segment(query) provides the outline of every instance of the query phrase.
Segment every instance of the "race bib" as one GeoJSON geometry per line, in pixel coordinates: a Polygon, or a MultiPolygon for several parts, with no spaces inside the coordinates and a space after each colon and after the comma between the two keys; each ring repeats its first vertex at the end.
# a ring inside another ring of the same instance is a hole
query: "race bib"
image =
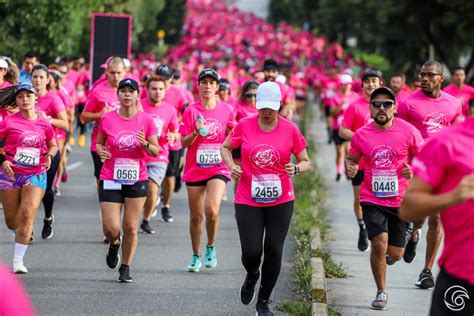
{"type": "Polygon", "coordinates": [[[163,127],[163,120],[159,118],[155,117],[154,119],[155,125],[157,129],[157,138],[161,138],[160,137],[162,133],[163,127]]]}
{"type": "Polygon", "coordinates": [[[198,148],[196,158],[196,162],[199,167],[206,168],[215,167],[221,165],[222,159],[220,152],[221,144],[201,144],[198,148]]]}
{"type": "Polygon", "coordinates": [[[136,183],[139,179],[139,161],[136,159],[130,159],[118,158],[115,160],[114,171],[114,181],[118,183],[123,184],[131,185],[136,183]]]}
{"type": "Polygon", "coordinates": [[[252,175],[252,198],[255,202],[262,203],[272,203],[280,199],[282,195],[282,190],[281,181],[278,175],[272,174],[265,175],[252,175]]]}
{"type": "Polygon", "coordinates": [[[40,150],[39,148],[31,147],[17,147],[16,153],[14,157],[14,161],[17,165],[25,167],[35,167],[39,165],[40,157],[40,150]]]}
{"type": "Polygon", "coordinates": [[[372,172],[372,189],[374,196],[382,198],[393,197],[398,196],[398,176],[396,170],[383,170],[373,169],[372,172]]]}

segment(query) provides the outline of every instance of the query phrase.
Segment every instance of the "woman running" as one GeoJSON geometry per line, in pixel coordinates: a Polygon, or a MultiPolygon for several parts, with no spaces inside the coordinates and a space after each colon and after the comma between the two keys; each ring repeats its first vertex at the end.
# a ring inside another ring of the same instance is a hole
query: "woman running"
{"type": "Polygon", "coordinates": [[[45,212],[44,223],[41,235],[43,239],[49,239],[53,237],[53,227],[54,219],[53,210],[55,194],[54,195],[53,184],[60,162],[60,153],[64,147],[66,139],[66,131],[69,127],[67,114],[64,103],[58,95],[50,90],[49,81],[49,69],[43,64],[34,65],[31,75],[31,81],[33,86],[36,90],[38,99],[36,107],[38,114],[49,121],[54,129],[59,152],[53,158],[52,164],[47,173],[47,185],[43,200],[43,205],[45,212]]]}
{"type": "Polygon", "coordinates": [[[240,294],[242,303],[247,305],[253,301],[255,290],[255,286],[260,276],[260,265],[263,253],[264,257],[261,272],[261,283],[256,307],[258,315],[273,315],[268,306],[271,294],[280,272],[283,247],[293,212],[295,195],[291,178],[300,173],[308,171],[311,167],[306,149],[307,143],[295,124],[278,115],[281,102],[281,94],[279,86],[273,82],[266,82],[259,86],[256,93],[256,104],[259,114],[241,120],[226,140],[221,150],[223,160],[231,170],[233,179],[239,180],[235,201],[236,215],[242,250],[242,262],[247,272],[245,281],[241,288],[240,294]],[[237,165],[233,160],[231,154],[232,150],[241,147],[242,155],[242,166],[237,165]],[[291,158],[293,154],[296,159],[296,164],[292,163],[291,158]]]}
{"type": "Polygon", "coordinates": [[[210,269],[217,266],[216,250],[215,245],[219,220],[219,211],[222,198],[226,189],[226,184],[230,179],[230,171],[222,161],[220,153],[220,148],[229,130],[229,126],[234,126],[235,122],[232,105],[218,101],[216,94],[218,87],[218,74],[212,69],[204,69],[198,75],[198,88],[200,100],[190,105],[184,112],[180,129],[183,147],[188,148],[184,170],[183,180],[186,184],[190,211],[190,231],[193,255],[188,265],[188,272],[199,272],[201,265],[201,242],[203,217],[206,217],[207,244],[206,249],[205,266],[210,269]]]}
{"type": "Polygon", "coordinates": [[[6,117],[0,124],[0,140],[3,145],[0,161],[1,165],[0,176],[0,199],[3,203],[5,220],[7,227],[15,232],[15,240],[13,266],[13,273],[27,273],[28,269],[24,266],[23,259],[32,234],[35,215],[46,189],[46,171],[50,168],[53,158],[57,153],[57,149],[53,127],[49,121],[36,113],[36,91],[30,84],[22,84],[17,86],[13,86],[0,91],[0,107],[18,107],[19,112],[6,117]]]}
{"type": "Polygon", "coordinates": [[[138,83],[132,79],[124,79],[119,82],[117,93],[120,105],[119,109],[108,112],[101,117],[98,130],[97,147],[97,153],[103,162],[103,166],[100,173],[99,192],[99,198],[102,214],[103,232],[110,244],[106,262],[110,269],[114,269],[119,265],[120,261],[119,249],[122,242],[120,225],[123,229],[123,235],[122,260],[119,272],[118,282],[133,282],[129,270],[138,242],[137,230],[141,214],[146,198],[148,187],[148,178],[145,157],[149,155],[155,158],[159,151],[156,134],[157,130],[152,117],[145,113],[137,110],[139,91],[138,83]],[[124,211],[122,224],[120,214],[123,206],[124,211]]]}

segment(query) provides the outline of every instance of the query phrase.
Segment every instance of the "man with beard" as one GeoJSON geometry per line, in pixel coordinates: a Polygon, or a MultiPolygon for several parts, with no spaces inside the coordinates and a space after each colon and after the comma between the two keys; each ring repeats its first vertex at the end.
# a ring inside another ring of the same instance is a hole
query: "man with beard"
{"type": "MultiPolygon", "coordinates": [[[[368,69],[363,73],[362,80],[362,84],[363,96],[352,103],[345,109],[343,120],[339,128],[339,135],[342,139],[351,140],[355,132],[360,128],[367,124],[371,119],[369,111],[369,103],[370,97],[373,91],[381,86],[382,75],[381,72],[373,69],[368,69]]],[[[367,235],[367,230],[363,220],[362,209],[360,205],[360,187],[364,177],[364,166],[361,162],[358,167],[360,168],[355,177],[353,177],[352,182],[354,197],[354,211],[359,227],[358,249],[364,252],[368,251],[370,246],[367,235]]]]}
{"type": "Polygon", "coordinates": [[[362,159],[366,162],[364,178],[361,186],[360,197],[364,220],[372,247],[370,257],[370,262],[377,289],[376,297],[371,306],[373,309],[382,310],[386,309],[388,297],[386,290],[386,268],[402,258],[404,253],[404,248],[409,237],[409,223],[402,221],[399,217],[398,210],[412,174],[409,163],[412,157],[418,153],[423,143],[423,139],[419,131],[414,126],[393,116],[397,109],[395,92],[386,87],[380,87],[371,94],[370,101],[370,114],[374,121],[361,128],[353,135],[349,154],[346,160],[346,170],[349,177],[354,178],[359,170],[359,163],[362,159]]]}
{"type": "Polygon", "coordinates": [[[443,90],[456,97],[461,102],[462,106],[463,115],[466,117],[472,114],[474,107],[474,87],[465,83],[466,79],[466,75],[465,71],[463,67],[457,67],[453,70],[453,74],[452,76],[453,82],[444,88],[443,90]]]}
{"type": "MultiPolygon", "coordinates": [[[[444,80],[443,67],[438,61],[430,60],[424,63],[418,75],[421,83],[421,90],[414,92],[401,101],[398,111],[399,117],[412,124],[419,130],[425,140],[437,135],[443,129],[453,124],[462,120],[462,107],[460,102],[456,98],[441,90],[441,85],[444,80]]],[[[435,286],[435,281],[431,271],[442,237],[441,227],[439,214],[434,214],[429,216],[427,237],[426,235],[427,243],[424,268],[420,274],[418,280],[415,285],[423,289],[431,288],[435,286]]],[[[416,248],[425,219],[414,221],[413,232],[411,238],[406,247],[404,259],[407,263],[412,262],[416,255],[416,248]]]]}
{"type": "Polygon", "coordinates": [[[394,74],[390,79],[390,88],[395,92],[397,100],[400,101],[410,94],[408,90],[405,87],[405,75],[401,74],[394,74]]]}
{"type": "Polygon", "coordinates": [[[280,75],[281,66],[274,60],[270,59],[265,60],[263,69],[265,77],[265,82],[268,81],[274,82],[280,87],[282,99],[282,105],[280,109],[279,114],[288,119],[291,120],[294,111],[295,101],[293,97],[290,92],[290,87],[285,84],[275,79],[280,75]]]}

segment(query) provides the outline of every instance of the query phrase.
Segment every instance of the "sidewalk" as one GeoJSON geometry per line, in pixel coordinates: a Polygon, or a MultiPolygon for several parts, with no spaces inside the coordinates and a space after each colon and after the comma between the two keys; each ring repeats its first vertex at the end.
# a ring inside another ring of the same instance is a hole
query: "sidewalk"
{"type": "MultiPolygon", "coordinates": [[[[387,268],[387,279],[388,307],[386,311],[377,311],[370,309],[370,305],[376,294],[376,289],[369,262],[369,252],[363,253],[357,249],[357,242],[359,229],[353,211],[353,196],[351,184],[344,176],[339,183],[335,181],[336,172],[335,163],[335,148],[334,144],[327,145],[327,136],[324,123],[319,120],[319,115],[316,113],[310,129],[316,142],[317,151],[317,163],[326,180],[328,196],[327,202],[328,216],[331,225],[330,240],[326,245],[330,250],[334,262],[344,266],[350,277],[343,279],[327,279],[329,293],[328,294],[330,306],[344,315],[428,315],[433,291],[417,289],[414,285],[423,267],[426,242],[426,228],[424,227],[415,260],[410,264],[406,264],[403,260],[387,268]]],[[[433,273],[437,275],[439,270],[436,264],[433,273]]]]}

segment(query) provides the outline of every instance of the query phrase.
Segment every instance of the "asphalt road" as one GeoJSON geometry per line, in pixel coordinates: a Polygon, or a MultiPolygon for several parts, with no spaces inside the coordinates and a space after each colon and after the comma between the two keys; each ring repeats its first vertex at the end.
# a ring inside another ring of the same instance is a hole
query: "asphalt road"
{"type": "MultiPolygon", "coordinates": [[[[105,257],[108,247],[102,243],[101,222],[92,169],[92,162],[88,148],[79,148],[75,146],[70,157],[70,165],[76,168],[70,171],[69,181],[61,185],[61,196],[57,198],[55,208],[56,221],[52,240],[41,240],[40,235],[42,227],[43,209],[39,209],[34,228],[36,239],[28,249],[24,262],[30,273],[20,277],[40,315],[255,315],[255,302],[248,306],[241,304],[238,291],[246,275],[240,261],[240,244],[234,216],[231,185],[228,186],[229,201],[222,202],[219,235],[216,245],[219,263],[217,268],[210,270],[203,267],[200,273],[187,273],[186,266],[192,254],[188,230],[188,211],[185,188],[176,195],[172,204],[172,211],[175,223],[164,223],[155,218],[151,224],[158,233],[154,235],[139,234],[139,244],[131,270],[133,284],[117,284],[118,271],[111,270],[106,266],[105,257]]],[[[293,242],[290,236],[285,246],[282,271],[272,298],[275,304],[294,297],[293,286],[288,276],[291,269],[293,250],[293,242]]],[[[0,260],[10,266],[13,254],[13,235],[5,226],[2,212],[0,212],[0,260]]]]}

